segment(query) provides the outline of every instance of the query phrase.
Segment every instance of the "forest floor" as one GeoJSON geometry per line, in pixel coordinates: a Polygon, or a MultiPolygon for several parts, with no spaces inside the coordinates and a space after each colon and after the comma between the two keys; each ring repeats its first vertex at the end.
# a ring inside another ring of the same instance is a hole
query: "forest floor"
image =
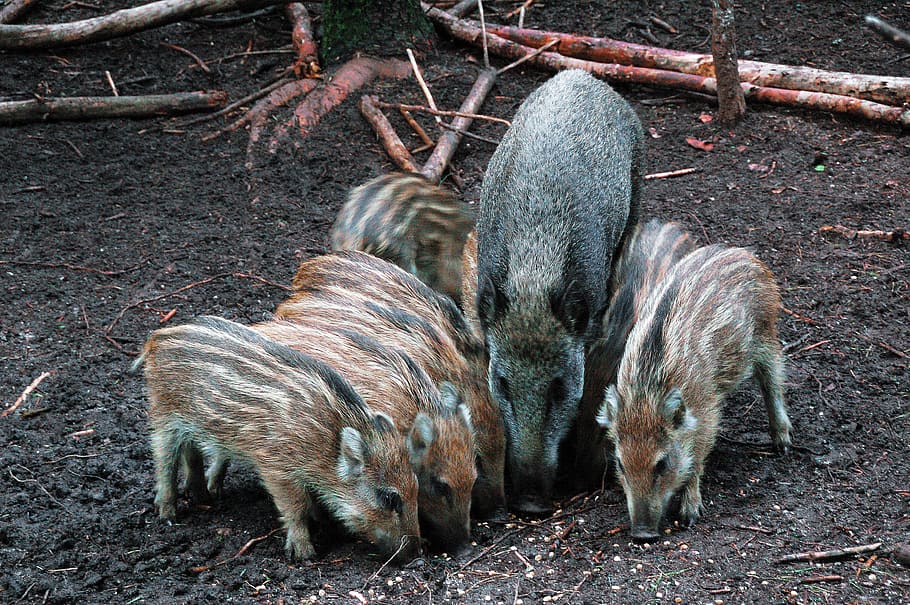
{"type": "MultiPolygon", "coordinates": [[[[299,262],[327,251],[327,232],[349,188],[394,169],[350,97],[303,139],[291,138],[272,156],[260,145],[253,170],[245,169],[247,134],[241,130],[204,142],[200,139],[227,121],[182,127],[187,118],[47,123],[0,129],[0,408],[6,408],[42,373],[51,372],[16,413],[0,419],[0,603],[340,602],[799,603],[910,603],[910,572],[886,553],[910,538],[910,255],[909,246],[819,233],[824,224],[886,230],[910,228],[910,140],[895,128],[821,113],[755,105],[733,132],[702,120],[716,109],[704,100],[658,88],[617,86],[637,111],[648,133],[647,172],[697,168],[690,176],[645,183],[643,214],[680,221],[702,242],[749,246],[776,272],[788,311],[779,327],[787,350],[789,403],[796,447],[787,458],[769,454],[764,407],[751,384],[727,401],[722,433],[703,478],[706,513],[692,530],[670,529],[658,544],[632,544],[622,492],[610,479],[599,493],[565,494],[556,518],[476,524],[474,549],[460,561],[437,554],[403,568],[384,567],[366,544],[317,534],[318,559],[300,565],[286,560],[280,531],[233,557],[250,539],[267,535],[280,525],[269,497],[249,472],[229,474],[223,501],[208,509],[183,506],[178,525],[161,523],[153,510],[153,474],[142,380],[126,371],[151,330],[209,313],[248,323],[266,318],[281,300],[299,262]],[[778,565],[783,554],[878,543],[880,552],[833,562],[778,565]],[[687,136],[715,143],[712,152],[690,147],[687,136]]],[[[229,28],[184,22],[109,42],[45,52],[0,53],[0,96],[110,94],[106,70],[124,95],[218,88],[237,98],[261,88],[294,58],[286,52],[229,57],[247,50],[289,49],[289,26],[280,11],[229,28]],[[162,43],[184,46],[208,62],[210,73],[162,43]]],[[[910,3],[855,1],[737,3],[739,53],[760,60],[846,71],[910,76],[910,60],[862,28],[862,16],[872,11],[904,28],[910,26],[910,3]]],[[[528,26],[644,42],[635,27],[654,13],[679,28],[678,36],[653,29],[663,46],[708,52],[709,3],[603,2],[535,2],[526,16],[528,26]]],[[[475,79],[480,52],[443,38],[420,62],[439,106],[456,110],[475,79]]],[[[523,99],[550,74],[520,67],[500,77],[482,112],[509,119],[523,99]]],[[[492,144],[465,139],[452,163],[466,201],[476,203],[492,144]]],[[[101,15],[127,3],[105,0],[96,4],[44,2],[25,22],[56,22],[101,15]]],[[[424,103],[417,83],[409,80],[375,82],[367,91],[389,101],[424,103]]],[[[501,124],[476,121],[471,131],[496,140],[505,132],[501,124]]],[[[491,22],[518,3],[487,2],[491,22]]],[[[419,144],[402,122],[395,122],[409,146],[419,144]]],[[[293,108],[283,108],[275,120],[287,120],[293,108]]]]}

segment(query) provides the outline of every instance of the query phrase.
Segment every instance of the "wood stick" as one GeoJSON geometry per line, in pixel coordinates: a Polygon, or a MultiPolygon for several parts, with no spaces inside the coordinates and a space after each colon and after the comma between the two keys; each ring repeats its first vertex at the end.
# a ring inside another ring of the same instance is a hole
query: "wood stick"
{"type": "Polygon", "coordinates": [[[9,0],[0,10],[0,24],[8,24],[14,22],[32,8],[37,2],[37,0],[9,0]]]}
{"type": "Polygon", "coordinates": [[[506,13],[503,17],[507,19],[512,17],[526,9],[535,1],[533,0],[525,0],[520,6],[506,13]]]}
{"type": "Polygon", "coordinates": [[[886,41],[898,47],[906,49],[910,49],[910,34],[889,24],[873,15],[866,15],[865,22],[867,26],[878,34],[886,41]]]}
{"type": "MultiPolygon", "coordinates": [[[[525,29],[516,27],[487,24],[487,32],[536,49],[555,39],[560,41],[555,51],[565,56],[600,62],[668,70],[709,77],[715,76],[712,55],[688,52],[625,42],[608,38],[601,38],[556,32],[525,29]]],[[[740,80],[754,85],[847,95],[900,107],[910,95],[910,78],[902,77],[830,71],[800,66],[794,66],[739,59],[738,64],[740,80]]],[[[438,22],[438,12],[427,15],[438,22]]],[[[469,20],[457,20],[466,23],[478,24],[469,20]]]]}
{"type": "Polygon", "coordinates": [[[648,174],[644,175],[643,180],[651,180],[671,178],[691,174],[697,172],[698,168],[685,168],[672,171],[648,174]]]}
{"type": "Polygon", "coordinates": [[[0,418],[6,417],[13,413],[17,409],[26,401],[28,396],[39,386],[41,382],[51,375],[51,372],[45,372],[42,373],[27,386],[13,404],[0,413],[0,418]]]}
{"type": "Polygon", "coordinates": [[[910,239],[910,232],[900,229],[896,229],[891,231],[873,230],[857,230],[851,229],[842,225],[824,225],[817,230],[821,233],[832,232],[843,236],[849,239],[863,238],[876,239],[887,241],[893,241],[903,239],[910,239]]]}
{"type": "Polygon", "coordinates": [[[559,42],[559,40],[553,40],[538,48],[532,53],[518,59],[498,70],[498,74],[500,75],[518,66],[545,51],[559,42]]]}
{"type": "Polygon", "coordinates": [[[802,584],[818,583],[827,582],[839,582],[843,580],[843,576],[839,575],[822,575],[820,576],[813,576],[799,579],[799,583],[802,584]]]}
{"type": "Polygon", "coordinates": [[[412,115],[409,111],[399,106],[399,110],[402,116],[418,136],[427,148],[434,146],[435,142],[429,136],[423,128],[412,115]]]}
{"type": "Polygon", "coordinates": [[[427,113],[438,116],[459,117],[489,121],[500,123],[510,126],[511,122],[505,119],[492,116],[463,111],[455,111],[439,110],[424,106],[408,104],[383,102],[377,100],[376,105],[381,108],[388,109],[398,109],[404,111],[415,111],[427,113]]]}
{"type": "MultiPolygon", "coordinates": [[[[757,87],[743,81],[742,86],[747,99],[773,104],[819,109],[898,125],[910,129],[910,110],[841,95],[765,87],[757,87]]],[[[555,53],[545,52],[528,60],[534,64],[552,71],[567,69],[583,69],[599,77],[613,81],[639,83],[716,95],[716,82],[714,78],[665,70],[582,60],[555,53]]],[[[443,11],[430,8],[427,12],[428,16],[453,37],[475,44],[482,33],[473,21],[455,19],[443,11]]],[[[535,49],[489,33],[487,37],[490,50],[498,55],[513,59],[532,54],[535,49]]]]}
{"type": "Polygon", "coordinates": [[[0,49],[12,50],[49,48],[107,40],[168,24],[188,18],[241,9],[251,9],[269,5],[279,4],[283,0],[161,0],[149,4],[133,8],[120,10],[104,16],[68,23],[29,25],[0,25],[0,49]]]}
{"type": "Polygon", "coordinates": [[[462,0],[450,8],[447,12],[456,17],[463,17],[474,11],[478,4],[478,0],[462,0]]]}
{"type": "Polygon", "coordinates": [[[199,67],[206,73],[211,73],[211,70],[206,63],[195,54],[187,49],[176,45],[164,42],[160,42],[160,45],[185,54],[194,60],[199,67]]]}
{"type": "Polygon", "coordinates": [[[225,91],[204,92],[204,91],[158,95],[105,97],[88,97],[44,98],[22,101],[0,102],[0,125],[10,125],[41,121],[152,117],[197,111],[207,111],[223,105],[228,97],[225,91]]]}
{"type": "Polygon", "coordinates": [[[361,112],[373,128],[388,154],[398,167],[407,172],[417,172],[419,169],[413,157],[402,142],[389,121],[379,108],[375,97],[364,95],[361,99],[359,106],[361,112]]]}
{"type": "MultiPolygon", "coordinates": [[[[434,181],[439,181],[444,171],[454,154],[463,136],[464,132],[468,130],[473,120],[469,117],[455,117],[451,125],[452,130],[441,134],[436,147],[429,158],[420,171],[426,177],[434,181]]],[[[480,73],[471,90],[458,111],[468,114],[475,114],[480,108],[496,80],[497,74],[494,69],[484,69],[480,73]]]]}
{"type": "MultiPolygon", "coordinates": [[[[407,53],[413,72],[424,95],[430,107],[434,110],[438,111],[435,101],[424,80],[422,74],[411,49],[407,49],[407,53]]],[[[438,114],[433,116],[438,124],[442,121],[438,114]]]]}
{"type": "Polygon", "coordinates": [[[289,82],[288,76],[282,75],[278,80],[255,92],[245,96],[227,105],[221,109],[213,113],[198,117],[180,124],[181,128],[207,121],[226,115],[249,103],[256,101],[289,82]]]}
{"type": "Polygon", "coordinates": [[[824,551],[805,552],[786,555],[777,560],[778,564],[798,562],[807,562],[833,559],[872,552],[879,549],[882,545],[881,541],[876,543],[824,551]]]}
{"type": "Polygon", "coordinates": [[[286,4],[285,11],[286,15],[293,27],[292,32],[292,42],[299,55],[294,65],[294,72],[298,77],[310,77],[319,73],[320,67],[318,60],[318,49],[315,41],[311,17],[304,4],[297,2],[286,4]]]}

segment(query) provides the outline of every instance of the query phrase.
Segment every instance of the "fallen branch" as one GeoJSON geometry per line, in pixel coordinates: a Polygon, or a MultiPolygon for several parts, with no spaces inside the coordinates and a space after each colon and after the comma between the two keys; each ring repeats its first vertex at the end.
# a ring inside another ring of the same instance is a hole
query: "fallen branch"
{"type": "Polygon", "coordinates": [[[673,178],[690,174],[697,172],[698,168],[685,168],[672,171],[648,174],[644,175],[643,180],[651,180],[673,178]]]}
{"type": "Polygon", "coordinates": [[[7,24],[12,23],[22,16],[33,7],[37,0],[10,0],[0,10],[0,24],[7,24]]]}
{"type": "Polygon", "coordinates": [[[806,552],[786,555],[778,559],[777,563],[809,562],[834,559],[872,552],[879,549],[882,545],[881,541],[877,543],[831,550],[823,551],[806,552]]]}
{"type": "Polygon", "coordinates": [[[865,24],[888,42],[898,47],[906,49],[910,49],[910,34],[893,26],[886,22],[872,15],[865,16],[865,24]]]}
{"type": "MultiPolygon", "coordinates": [[[[436,147],[421,170],[421,174],[434,181],[439,181],[445,169],[455,152],[461,140],[473,121],[471,117],[456,117],[452,122],[451,129],[440,136],[436,147]]],[[[484,69],[480,73],[471,90],[460,107],[460,112],[466,114],[475,114],[480,108],[496,80],[497,72],[493,69],[484,69]]]]}
{"type": "Polygon", "coordinates": [[[421,140],[425,148],[428,149],[435,146],[435,142],[429,136],[423,128],[411,114],[408,110],[399,108],[400,113],[405,120],[411,127],[421,140]]]}
{"type": "Polygon", "coordinates": [[[140,118],[210,110],[224,104],[227,98],[227,93],[223,91],[203,92],[204,91],[158,95],[134,96],[51,98],[45,97],[31,100],[6,102],[0,103],[0,125],[12,125],[32,122],[62,120],[79,120],[105,118],[140,118]]]}
{"type": "Polygon", "coordinates": [[[278,128],[269,145],[269,152],[276,151],[280,140],[291,127],[295,126],[299,129],[301,136],[305,137],[329,111],[345,100],[350,93],[364,86],[376,78],[404,78],[411,74],[411,69],[408,63],[395,59],[377,59],[366,57],[356,57],[341,66],[325,85],[309,94],[296,108],[292,119],[278,128]]]}
{"type": "MultiPolygon", "coordinates": [[[[598,62],[668,70],[708,77],[714,77],[714,65],[711,55],[694,53],[631,43],[610,39],[487,24],[487,32],[527,46],[538,48],[554,40],[560,40],[554,51],[563,55],[598,62]]],[[[858,97],[900,107],[910,95],[910,78],[867,74],[857,74],[739,59],[738,64],[740,80],[758,86],[803,90],[858,97]]],[[[438,20],[431,12],[430,18],[438,20]]]]}
{"type": "Polygon", "coordinates": [[[450,8],[448,12],[454,16],[459,17],[463,17],[471,13],[478,6],[478,0],[462,0],[450,8]]]}
{"type": "Polygon", "coordinates": [[[404,145],[389,121],[379,108],[376,98],[365,94],[361,99],[359,107],[362,114],[372,126],[388,154],[398,167],[407,172],[417,172],[418,168],[413,157],[404,145]]]}
{"type": "Polygon", "coordinates": [[[502,118],[465,111],[453,111],[441,110],[419,105],[383,102],[377,100],[376,104],[378,108],[389,109],[398,109],[401,111],[413,111],[431,114],[435,116],[458,117],[482,120],[495,122],[511,126],[511,121],[502,118]]]}
{"type": "MultiPolygon", "coordinates": [[[[659,69],[596,62],[567,57],[557,53],[546,52],[529,59],[530,63],[554,71],[569,69],[582,69],[604,79],[621,82],[631,82],[685,90],[712,95],[716,95],[716,82],[714,78],[659,69]]],[[[758,87],[743,81],[742,85],[746,99],[775,104],[825,110],[888,123],[898,124],[906,128],[910,127],[910,110],[840,95],[775,88],[758,87]]],[[[476,45],[482,31],[469,20],[458,20],[444,11],[428,8],[427,15],[452,36],[476,45]]],[[[487,41],[490,52],[512,59],[533,54],[535,49],[495,35],[487,34],[487,41]]]]}
{"type": "Polygon", "coordinates": [[[6,417],[14,412],[26,401],[28,396],[39,386],[41,382],[51,375],[51,372],[43,372],[27,386],[13,404],[0,413],[0,418],[6,417]]]}
{"type": "Polygon", "coordinates": [[[117,11],[108,15],[69,23],[25,25],[0,25],[0,49],[15,50],[49,48],[108,40],[194,17],[235,10],[247,10],[282,3],[282,0],[160,0],[146,5],[117,11]]]}
{"type": "Polygon", "coordinates": [[[318,51],[314,37],[311,17],[304,4],[297,2],[286,5],[285,12],[293,27],[292,32],[292,42],[299,56],[294,64],[294,72],[298,77],[311,77],[317,75],[320,71],[318,59],[318,51]]]}
{"type": "Polygon", "coordinates": [[[893,241],[910,239],[910,232],[900,229],[896,229],[891,231],[873,230],[855,230],[842,225],[824,225],[817,230],[821,233],[826,233],[830,232],[838,234],[849,239],[876,239],[884,241],[893,241]]]}
{"type": "Polygon", "coordinates": [[[289,80],[286,74],[290,72],[292,68],[288,68],[287,71],[283,72],[276,81],[255,92],[245,96],[227,105],[216,112],[195,118],[180,124],[181,128],[211,120],[228,114],[249,103],[256,101],[289,82],[289,80]]]}

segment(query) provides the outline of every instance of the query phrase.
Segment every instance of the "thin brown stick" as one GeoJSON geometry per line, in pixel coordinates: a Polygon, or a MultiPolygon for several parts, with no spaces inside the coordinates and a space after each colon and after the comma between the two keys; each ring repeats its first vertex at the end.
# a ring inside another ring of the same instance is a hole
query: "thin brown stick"
{"type": "Polygon", "coordinates": [[[184,54],[192,58],[201,69],[206,73],[211,73],[211,70],[208,66],[199,56],[185,48],[180,46],[164,42],[160,42],[161,46],[171,49],[184,54]]]}
{"type": "Polygon", "coordinates": [[[821,233],[826,233],[830,232],[838,234],[849,239],[854,239],[858,238],[863,239],[876,239],[886,241],[894,241],[904,239],[910,239],[910,232],[901,229],[897,229],[889,231],[877,230],[855,230],[842,225],[824,225],[817,230],[821,233]]]}
{"type": "Polygon", "coordinates": [[[272,530],[265,535],[251,539],[247,542],[232,556],[226,559],[221,560],[211,565],[203,565],[190,568],[189,572],[195,574],[204,572],[219,566],[223,565],[244,555],[252,546],[269,538],[283,528],[279,527],[272,530]]]}
{"type": "Polygon", "coordinates": [[[549,42],[538,48],[532,53],[518,59],[498,70],[498,76],[520,65],[542,53],[553,46],[559,43],[558,39],[549,42]]]}
{"type": "Polygon", "coordinates": [[[832,574],[833,575],[810,576],[812,577],[801,578],[799,581],[800,584],[823,583],[824,582],[841,582],[844,578],[840,575],[832,574]]]}
{"type": "Polygon", "coordinates": [[[37,2],[37,0],[9,0],[0,10],[0,24],[8,24],[14,22],[32,8],[37,2]]]}
{"type": "Polygon", "coordinates": [[[824,560],[828,560],[872,552],[877,551],[882,545],[881,541],[876,543],[830,550],[824,551],[814,551],[785,555],[776,561],[780,564],[798,562],[808,562],[824,560]]]}
{"type": "MultiPolygon", "coordinates": [[[[406,51],[414,74],[423,93],[430,107],[434,110],[438,111],[438,108],[432,95],[423,77],[414,55],[411,49],[407,49],[406,51]]],[[[434,117],[437,123],[442,122],[438,113],[434,117]]]]}
{"type": "Polygon", "coordinates": [[[516,15],[522,11],[525,10],[531,6],[535,0],[525,0],[520,6],[506,13],[502,17],[507,19],[512,17],[516,15]]]}
{"type": "Polygon", "coordinates": [[[466,138],[483,142],[494,145],[499,145],[500,141],[490,138],[481,136],[462,129],[458,129],[444,122],[440,124],[441,128],[458,134],[466,138]]]}
{"type": "Polygon", "coordinates": [[[120,96],[117,87],[109,70],[105,70],[105,76],[111,89],[113,94],[115,97],[120,96]]]}
{"type": "Polygon", "coordinates": [[[178,127],[183,128],[196,124],[212,120],[222,116],[227,115],[249,103],[256,101],[282,86],[286,84],[290,81],[286,74],[293,70],[291,68],[287,68],[278,79],[261,89],[237,100],[227,105],[221,109],[210,114],[204,115],[182,123],[178,127]]]}
{"type": "Polygon", "coordinates": [[[198,92],[135,96],[42,98],[23,101],[0,102],[0,125],[12,125],[43,121],[152,117],[197,111],[207,111],[223,105],[228,97],[225,91],[198,92]]]}
{"type": "Polygon", "coordinates": [[[108,15],[69,23],[30,25],[0,25],[0,49],[13,50],[48,48],[107,40],[179,21],[188,18],[241,9],[247,10],[280,3],[285,0],[161,0],[146,5],[117,11],[108,15]]]}
{"type": "Polygon", "coordinates": [[[91,267],[69,264],[71,263],[53,263],[33,261],[0,260],[0,265],[32,266],[46,268],[64,268],[74,271],[78,271],[94,273],[105,276],[115,276],[124,274],[132,271],[139,267],[139,264],[133,266],[126,269],[116,270],[103,270],[91,267]]]}
{"type": "Polygon", "coordinates": [[[405,120],[411,127],[421,140],[427,148],[434,146],[435,142],[431,138],[407,109],[399,108],[400,113],[405,120]]]}
{"type": "MultiPolygon", "coordinates": [[[[440,136],[436,147],[420,172],[429,179],[437,181],[441,178],[444,171],[454,154],[464,134],[470,127],[473,120],[468,117],[456,117],[451,124],[452,131],[445,132],[440,136]]],[[[479,110],[496,80],[497,74],[494,69],[484,69],[480,73],[471,90],[458,111],[468,114],[474,114],[479,110]]]]}
{"type": "Polygon", "coordinates": [[[439,116],[468,118],[500,123],[510,127],[511,122],[503,118],[463,111],[457,111],[441,110],[419,105],[383,102],[377,100],[376,106],[385,109],[398,109],[402,111],[415,111],[439,116]]]}
{"type": "Polygon", "coordinates": [[[672,171],[655,173],[644,175],[643,180],[652,180],[673,178],[690,174],[697,172],[698,168],[685,168],[672,171]]]}
{"type": "Polygon", "coordinates": [[[13,404],[0,413],[0,418],[7,417],[18,409],[27,399],[27,398],[40,384],[44,380],[53,373],[47,371],[42,373],[27,386],[13,404]]]}
{"type": "Polygon", "coordinates": [[[379,108],[376,98],[365,94],[361,99],[359,106],[361,113],[373,128],[383,146],[390,157],[398,167],[407,172],[417,172],[418,168],[416,162],[402,142],[389,121],[379,108]]]}

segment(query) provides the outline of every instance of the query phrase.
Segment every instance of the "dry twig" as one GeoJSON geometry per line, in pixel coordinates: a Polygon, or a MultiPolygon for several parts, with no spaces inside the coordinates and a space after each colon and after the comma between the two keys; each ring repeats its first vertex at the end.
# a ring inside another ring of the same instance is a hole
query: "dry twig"
{"type": "Polygon", "coordinates": [[[672,171],[648,174],[643,177],[644,180],[651,180],[672,178],[686,175],[694,173],[699,170],[696,168],[685,168],[672,171]]]}
{"type": "Polygon", "coordinates": [[[399,168],[407,172],[417,172],[418,168],[416,162],[401,140],[389,121],[379,108],[379,104],[375,97],[364,95],[361,99],[359,106],[361,113],[373,128],[389,156],[399,168]]]}
{"type": "Polygon", "coordinates": [[[810,562],[834,559],[877,551],[882,545],[881,541],[876,543],[824,551],[812,551],[786,555],[778,559],[776,563],[810,562]]]}
{"type": "Polygon", "coordinates": [[[17,409],[27,400],[27,398],[40,384],[44,380],[53,373],[47,371],[42,373],[27,386],[13,404],[0,413],[0,418],[6,417],[13,413],[17,409]]]}
{"type": "Polygon", "coordinates": [[[244,555],[254,545],[267,539],[283,528],[279,527],[272,530],[265,535],[251,539],[247,542],[231,557],[219,561],[211,565],[202,565],[194,567],[189,570],[190,573],[198,574],[223,565],[244,555]]]}
{"type": "Polygon", "coordinates": [[[903,239],[905,240],[910,239],[910,232],[901,229],[897,229],[889,231],[875,230],[855,230],[842,225],[824,225],[817,230],[821,233],[826,233],[830,232],[838,234],[849,239],[876,239],[884,241],[894,241],[903,239]]]}

